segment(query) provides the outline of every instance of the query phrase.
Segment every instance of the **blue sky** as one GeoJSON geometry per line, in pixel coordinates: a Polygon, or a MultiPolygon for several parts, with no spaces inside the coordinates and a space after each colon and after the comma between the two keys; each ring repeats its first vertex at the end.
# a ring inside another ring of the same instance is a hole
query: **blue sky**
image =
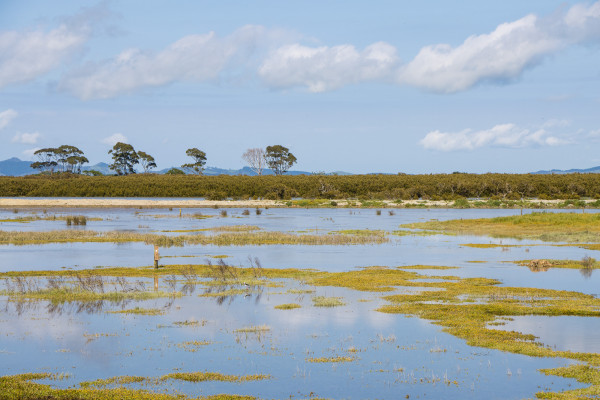
{"type": "Polygon", "coordinates": [[[440,172],[525,172],[554,168],[585,168],[600,165],[600,2],[540,1],[464,2],[346,1],[129,1],[5,0],[0,2],[0,160],[14,156],[29,160],[36,149],[67,144],[81,147],[92,163],[111,160],[107,152],[116,141],[124,141],[156,157],[159,169],[186,163],[185,149],[196,146],[207,153],[208,165],[231,169],[244,166],[241,156],[246,149],[282,143],[299,158],[294,170],[319,171],[435,173],[440,172]]]}

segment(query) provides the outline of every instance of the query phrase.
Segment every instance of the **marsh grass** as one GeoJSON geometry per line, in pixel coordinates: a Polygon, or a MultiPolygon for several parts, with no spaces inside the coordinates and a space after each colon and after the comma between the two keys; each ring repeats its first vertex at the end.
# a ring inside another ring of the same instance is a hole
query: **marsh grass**
{"type": "MultiPolygon", "coordinates": [[[[188,400],[193,398],[180,394],[172,394],[156,393],[139,389],[117,388],[107,389],[103,387],[113,384],[126,384],[150,382],[157,378],[134,377],[118,377],[82,383],[80,388],[57,389],[45,384],[36,383],[32,380],[52,379],[52,374],[44,373],[31,373],[18,375],[0,377],[0,400],[34,399],[61,400],[89,400],[112,399],[143,400],[188,400]]],[[[204,398],[212,400],[252,400],[256,398],[248,396],[220,394],[204,398]]],[[[242,376],[234,382],[241,382],[242,376]]],[[[178,379],[178,377],[171,377],[165,379],[178,379]]]]}
{"type": "Polygon", "coordinates": [[[114,314],[123,314],[144,315],[151,316],[164,315],[165,311],[166,310],[154,308],[149,309],[145,308],[136,307],[132,309],[127,309],[115,311],[107,311],[107,313],[114,314]]]}
{"type": "Polygon", "coordinates": [[[600,214],[564,213],[541,213],[537,212],[518,216],[514,216],[491,218],[439,221],[432,221],[400,225],[405,228],[434,230],[445,233],[485,235],[496,237],[508,237],[520,239],[569,242],[573,243],[584,242],[600,242],[600,214]]]}
{"type": "Polygon", "coordinates": [[[287,303],[285,304],[281,304],[273,307],[276,309],[283,310],[289,310],[294,309],[301,308],[301,305],[296,303],[287,303]]]}
{"type": "Polygon", "coordinates": [[[316,363],[334,363],[347,362],[351,362],[356,360],[357,359],[353,357],[341,356],[338,356],[334,357],[329,357],[311,358],[307,358],[306,360],[307,362],[316,363]]]}
{"type": "Polygon", "coordinates": [[[107,242],[114,243],[141,242],[166,247],[192,245],[242,246],[247,245],[274,245],[278,244],[297,245],[352,245],[385,243],[389,241],[386,237],[375,235],[353,235],[349,234],[315,235],[304,234],[300,235],[282,232],[232,232],[213,235],[191,235],[171,236],[146,233],[110,231],[106,232],[86,231],[56,230],[40,232],[0,231],[0,244],[22,245],[52,243],[87,242],[107,242]]]}
{"type": "Polygon", "coordinates": [[[245,327],[234,330],[235,333],[262,333],[270,331],[272,329],[267,325],[262,325],[245,327]]]}
{"type": "Polygon", "coordinates": [[[47,275],[45,284],[41,276],[27,276],[18,273],[7,277],[4,281],[5,288],[0,294],[7,296],[9,301],[36,300],[46,300],[53,304],[69,302],[92,302],[101,301],[120,302],[124,300],[145,300],[166,297],[181,296],[181,293],[166,293],[162,291],[147,291],[143,282],[139,281],[132,282],[127,280],[121,275],[110,280],[99,274],[74,273],[70,271],[63,271],[66,273],[59,275],[47,275]]]}
{"type": "Polygon", "coordinates": [[[80,216],[68,216],[65,218],[66,224],[67,226],[76,225],[76,226],[83,225],[83,226],[87,225],[87,217],[82,215],[78,215],[80,216]]]}
{"type": "Polygon", "coordinates": [[[528,266],[530,268],[538,266],[546,267],[546,269],[554,268],[571,269],[600,269],[600,263],[593,258],[588,256],[584,256],[581,261],[573,260],[557,260],[553,259],[533,260],[523,260],[515,261],[516,264],[524,266],[528,266]]]}

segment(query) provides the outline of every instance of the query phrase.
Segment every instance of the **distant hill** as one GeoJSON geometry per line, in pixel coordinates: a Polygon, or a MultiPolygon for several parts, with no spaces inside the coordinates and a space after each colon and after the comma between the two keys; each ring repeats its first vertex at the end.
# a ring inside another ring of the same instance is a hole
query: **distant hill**
{"type": "Polygon", "coordinates": [[[598,167],[594,167],[586,169],[579,169],[559,170],[555,169],[551,170],[543,170],[535,172],[532,173],[535,174],[560,174],[581,173],[600,173],[600,166],[596,166],[598,167]]]}
{"type": "MultiPolygon", "coordinates": [[[[0,176],[21,176],[39,173],[30,167],[31,161],[23,161],[15,157],[8,159],[0,162],[0,176]]],[[[248,167],[244,167],[241,169],[224,169],[216,167],[207,167],[204,171],[204,175],[212,176],[217,175],[255,175],[257,174],[248,167]]],[[[101,172],[102,174],[109,175],[113,174],[107,163],[102,162],[91,166],[85,166],[81,169],[85,171],[93,170],[101,172]]],[[[288,171],[287,175],[299,175],[304,174],[309,175],[313,173],[302,171],[288,171]]],[[[159,174],[163,174],[172,168],[164,168],[166,169],[152,171],[159,174]]],[[[330,173],[338,175],[352,175],[342,171],[330,173]]],[[[271,175],[274,173],[268,169],[263,171],[263,175],[271,175]]]]}
{"type": "Polygon", "coordinates": [[[0,161],[0,175],[11,176],[20,176],[24,175],[33,174],[38,172],[30,167],[31,161],[23,161],[15,157],[3,161],[0,161]]]}

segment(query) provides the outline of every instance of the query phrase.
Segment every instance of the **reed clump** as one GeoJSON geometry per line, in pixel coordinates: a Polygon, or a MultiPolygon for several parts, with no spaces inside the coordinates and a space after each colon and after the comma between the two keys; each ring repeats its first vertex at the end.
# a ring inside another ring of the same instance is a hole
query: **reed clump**
{"type": "Polygon", "coordinates": [[[69,216],[65,217],[66,225],[69,226],[73,225],[77,226],[81,225],[83,226],[87,225],[87,217],[82,215],[78,216],[69,216]]]}

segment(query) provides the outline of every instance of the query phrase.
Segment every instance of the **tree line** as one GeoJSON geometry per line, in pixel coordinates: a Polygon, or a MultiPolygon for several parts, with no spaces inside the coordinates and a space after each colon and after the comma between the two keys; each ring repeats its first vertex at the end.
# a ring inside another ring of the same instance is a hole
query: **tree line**
{"type": "MultiPolygon", "coordinates": [[[[29,166],[44,173],[53,173],[58,172],[76,174],[103,175],[97,171],[82,171],[83,164],[89,163],[83,152],[75,146],[63,145],[56,148],[46,148],[38,150],[33,154],[39,159],[29,166]]],[[[257,148],[249,149],[241,156],[258,175],[262,175],[265,165],[272,169],[276,176],[285,174],[298,159],[285,147],[278,144],[265,149],[257,148]]],[[[113,162],[109,166],[110,170],[114,171],[116,175],[128,175],[137,173],[135,166],[139,164],[144,173],[150,173],[152,169],[157,167],[155,158],[146,152],[136,151],[131,144],[117,142],[108,152],[112,157],[113,162]]],[[[182,175],[188,174],[202,175],[207,159],[205,152],[197,148],[186,149],[186,155],[192,158],[193,162],[182,164],[181,169],[173,168],[166,173],[170,175],[182,175]]]]}

